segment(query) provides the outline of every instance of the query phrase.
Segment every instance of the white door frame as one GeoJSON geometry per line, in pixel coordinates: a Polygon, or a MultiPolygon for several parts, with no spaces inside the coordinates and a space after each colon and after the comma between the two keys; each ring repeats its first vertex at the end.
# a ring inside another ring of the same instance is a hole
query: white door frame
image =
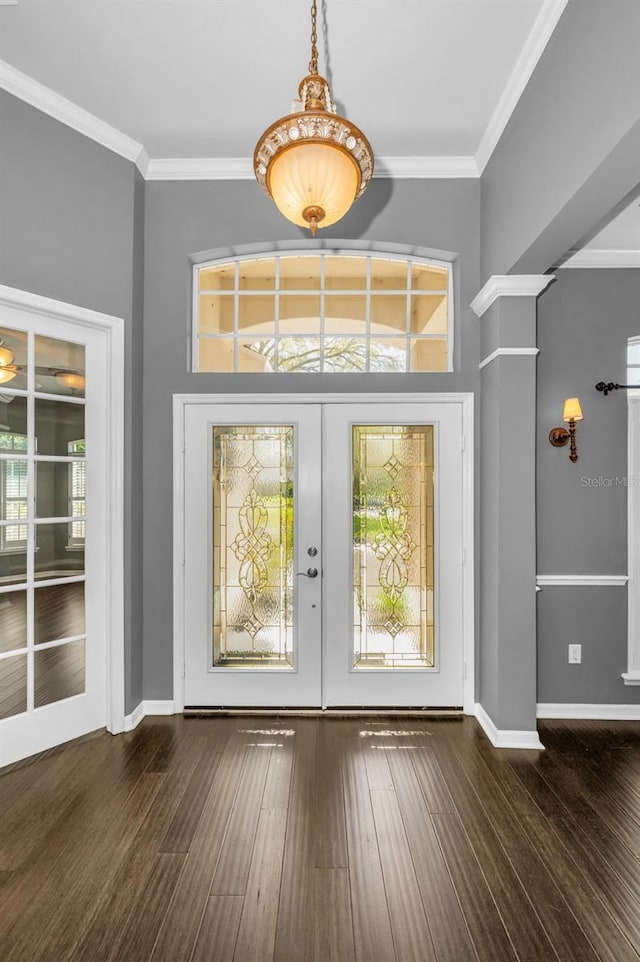
{"type": "Polygon", "coordinates": [[[11,319],[4,316],[9,312],[41,317],[52,324],[50,335],[56,337],[55,322],[60,321],[82,328],[102,332],[106,341],[105,359],[108,394],[105,400],[107,482],[106,525],[109,537],[105,545],[107,581],[105,585],[107,604],[105,685],[106,727],[112,735],[125,731],[124,589],[124,319],[45,297],[0,284],[0,324],[11,327],[11,319]]]}
{"type": "Polygon", "coordinates": [[[173,396],[173,452],[174,466],[173,479],[173,616],[174,712],[180,712],[184,709],[185,609],[184,561],[185,557],[185,520],[184,516],[185,494],[184,455],[185,443],[185,408],[190,405],[243,404],[268,404],[415,403],[457,404],[461,406],[463,430],[462,449],[463,499],[463,656],[464,660],[463,709],[466,714],[475,715],[474,510],[474,394],[460,393],[384,393],[226,394],[177,394],[173,396]]]}
{"type": "Polygon", "coordinates": [[[630,390],[628,394],[628,493],[628,580],[627,584],[628,602],[628,670],[622,674],[625,685],[640,685],[640,537],[637,532],[640,522],[640,390],[630,390]]]}

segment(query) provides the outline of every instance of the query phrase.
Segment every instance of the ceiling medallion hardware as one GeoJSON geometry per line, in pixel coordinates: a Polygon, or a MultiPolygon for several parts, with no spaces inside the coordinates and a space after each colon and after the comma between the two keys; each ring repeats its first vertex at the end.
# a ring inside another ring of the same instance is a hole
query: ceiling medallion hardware
{"type": "Polygon", "coordinates": [[[253,166],[258,183],[286,218],[296,225],[309,228],[314,236],[318,228],[331,226],[345,215],[353,203],[366,189],[373,174],[374,158],[368,139],[354,124],[337,114],[327,80],[318,73],[317,26],[317,0],[311,0],[311,55],[307,74],[298,85],[299,107],[296,111],[276,121],[261,136],[254,151],[253,166]]]}

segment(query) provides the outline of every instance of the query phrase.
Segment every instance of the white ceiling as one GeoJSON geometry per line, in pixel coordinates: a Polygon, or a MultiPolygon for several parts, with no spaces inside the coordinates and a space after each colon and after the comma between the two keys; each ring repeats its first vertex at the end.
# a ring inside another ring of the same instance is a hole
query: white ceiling
{"type": "MultiPolygon", "coordinates": [[[[278,117],[288,113],[309,59],[309,4],[303,0],[21,0],[16,4],[0,6],[0,59],[142,144],[151,158],[222,158],[251,156],[258,134],[278,117]]],[[[330,77],[335,101],[369,138],[376,155],[412,157],[472,157],[489,131],[505,123],[567,0],[318,0],[319,21],[326,16],[330,77]]],[[[319,41],[321,73],[327,69],[323,36],[319,41]]]]}
{"type": "MultiPolygon", "coordinates": [[[[252,176],[249,160],[259,134],[277,118],[289,112],[309,59],[309,0],[0,0],[0,85],[136,162],[149,179],[252,176]]],[[[338,109],[366,132],[376,156],[378,173],[397,176],[478,176],[483,170],[568,0],[318,0],[320,70],[329,78],[338,109]]],[[[566,262],[564,266],[590,266],[599,251],[640,251],[640,210],[637,199],[597,234],[582,239],[573,249],[590,249],[591,260],[566,262]]]]}

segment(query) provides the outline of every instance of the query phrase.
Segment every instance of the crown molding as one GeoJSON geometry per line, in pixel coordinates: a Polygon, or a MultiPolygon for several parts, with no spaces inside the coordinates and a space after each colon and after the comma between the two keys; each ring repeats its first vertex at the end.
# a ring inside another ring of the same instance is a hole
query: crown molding
{"type": "Polygon", "coordinates": [[[573,268],[578,269],[609,269],[640,268],[640,250],[618,249],[619,250],[587,248],[568,253],[570,254],[567,260],[555,266],[559,269],[573,268]]]}
{"type": "Polygon", "coordinates": [[[136,164],[144,151],[143,145],[57,93],[5,62],[0,60],[0,87],[11,94],[126,159],[136,164]]]}
{"type": "Polygon", "coordinates": [[[536,275],[492,275],[481,290],[471,302],[470,307],[478,317],[482,316],[495,300],[502,296],[517,297],[527,296],[536,298],[556,276],[552,274],[536,275]]]}
{"type": "Polygon", "coordinates": [[[537,65],[558,22],[569,0],[545,0],[535,21],[531,31],[486,128],[475,154],[475,160],[481,176],[509,121],[526,86],[537,65]]]}
{"type": "MultiPolygon", "coordinates": [[[[216,180],[254,180],[253,166],[251,158],[236,157],[234,158],[162,158],[150,160],[144,174],[146,180],[161,181],[216,180]]],[[[409,179],[478,178],[479,174],[474,157],[446,157],[425,156],[421,157],[376,157],[373,178],[409,179]]]]}

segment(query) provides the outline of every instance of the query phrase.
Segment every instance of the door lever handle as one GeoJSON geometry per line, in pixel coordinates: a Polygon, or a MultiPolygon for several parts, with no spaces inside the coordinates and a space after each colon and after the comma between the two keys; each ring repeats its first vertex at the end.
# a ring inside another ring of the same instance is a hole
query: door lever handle
{"type": "Polygon", "coordinates": [[[296,576],[304,576],[313,579],[318,576],[318,569],[310,567],[306,572],[298,572],[296,576]]]}

